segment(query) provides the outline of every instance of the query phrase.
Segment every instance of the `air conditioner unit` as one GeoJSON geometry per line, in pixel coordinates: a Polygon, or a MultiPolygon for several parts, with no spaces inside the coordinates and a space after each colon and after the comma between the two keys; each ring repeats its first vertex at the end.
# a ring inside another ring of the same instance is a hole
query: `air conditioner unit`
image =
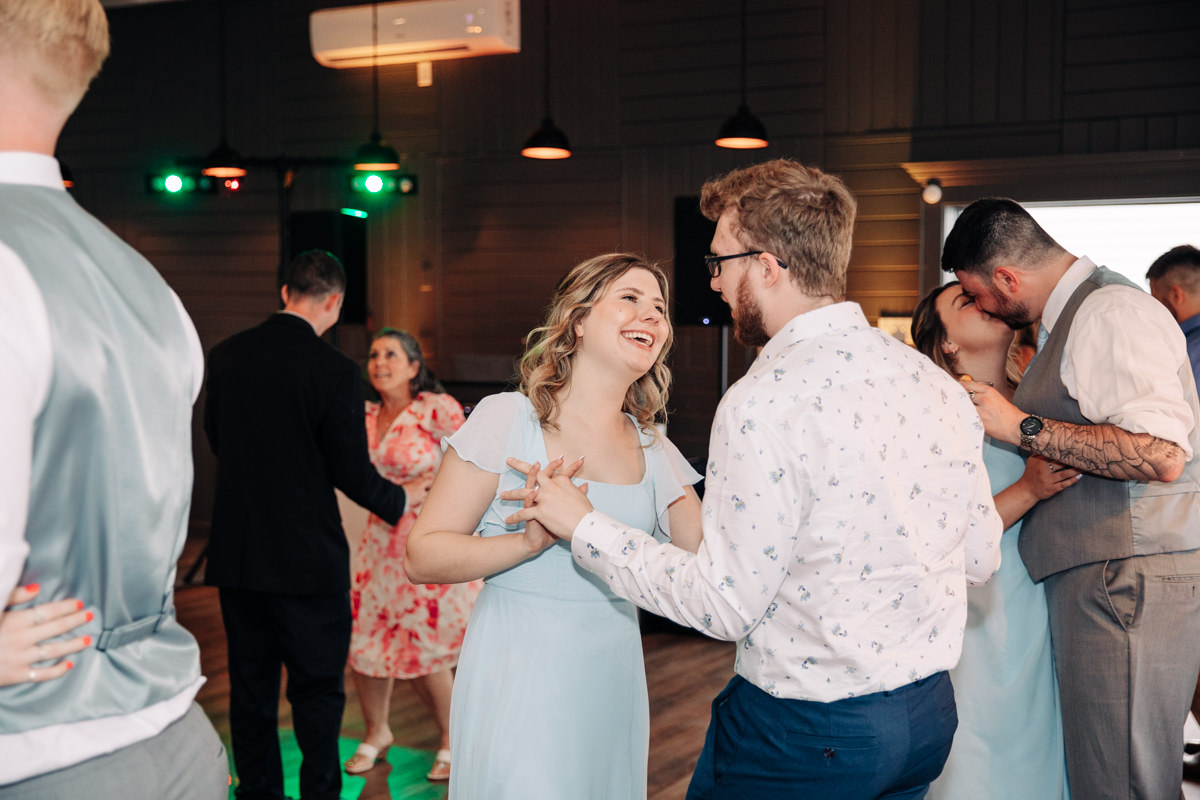
{"type": "Polygon", "coordinates": [[[374,63],[392,64],[463,58],[520,51],[520,0],[412,0],[408,2],[385,2],[377,4],[377,49],[373,35],[373,5],[367,5],[317,10],[310,15],[310,43],[315,60],[328,68],[368,67],[374,63]]]}

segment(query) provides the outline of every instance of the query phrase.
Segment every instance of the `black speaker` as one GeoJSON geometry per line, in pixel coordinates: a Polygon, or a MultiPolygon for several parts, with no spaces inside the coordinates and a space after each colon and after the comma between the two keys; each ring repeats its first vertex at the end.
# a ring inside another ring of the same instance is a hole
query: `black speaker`
{"type": "Polygon", "coordinates": [[[732,324],[729,308],[709,286],[709,277],[703,258],[710,250],[710,244],[716,229],[716,223],[707,219],[699,211],[699,196],[676,197],[674,209],[674,324],[679,325],[704,325],[719,326],[732,324]]]}
{"type": "Polygon", "coordinates": [[[292,212],[289,217],[288,243],[288,262],[299,253],[312,249],[328,250],[340,259],[346,271],[347,284],[340,321],[349,324],[365,324],[367,317],[367,258],[366,219],[331,210],[292,212]]]}

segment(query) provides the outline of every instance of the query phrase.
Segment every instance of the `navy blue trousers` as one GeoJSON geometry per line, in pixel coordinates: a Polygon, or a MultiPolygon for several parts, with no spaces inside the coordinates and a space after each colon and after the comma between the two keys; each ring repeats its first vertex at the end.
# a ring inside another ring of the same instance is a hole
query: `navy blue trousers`
{"type": "Polygon", "coordinates": [[[775,698],[736,675],[714,701],[706,741],[686,796],[688,800],[736,800],[800,798],[830,800],[918,800],[926,795],[929,783],[939,775],[947,759],[958,720],[951,681],[944,671],[895,690],[826,703],[775,698]]]}

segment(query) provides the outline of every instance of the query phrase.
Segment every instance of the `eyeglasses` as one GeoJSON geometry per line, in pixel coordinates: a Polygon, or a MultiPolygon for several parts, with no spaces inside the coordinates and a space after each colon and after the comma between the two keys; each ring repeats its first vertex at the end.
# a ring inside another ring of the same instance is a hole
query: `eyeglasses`
{"type": "MultiPolygon", "coordinates": [[[[710,254],[704,256],[704,262],[711,277],[714,278],[718,277],[721,273],[722,268],[721,263],[727,260],[762,254],[764,251],[755,250],[732,255],[721,256],[710,254]]],[[[786,264],[776,258],[776,261],[783,270],[788,268],[786,264]]]]}

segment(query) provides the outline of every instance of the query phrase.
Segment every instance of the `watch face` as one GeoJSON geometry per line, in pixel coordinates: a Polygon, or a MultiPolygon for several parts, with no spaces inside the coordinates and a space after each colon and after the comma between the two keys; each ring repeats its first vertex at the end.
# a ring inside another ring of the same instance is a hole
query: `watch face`
{"type": "Polygon", "coordinates": [[[1020,433],[1026,436],[1034,436],[1042,430],[1043,426],[1042,420],[1035,416],[1030,416],[1023,419],[1020,424],[1020,433]]]}

